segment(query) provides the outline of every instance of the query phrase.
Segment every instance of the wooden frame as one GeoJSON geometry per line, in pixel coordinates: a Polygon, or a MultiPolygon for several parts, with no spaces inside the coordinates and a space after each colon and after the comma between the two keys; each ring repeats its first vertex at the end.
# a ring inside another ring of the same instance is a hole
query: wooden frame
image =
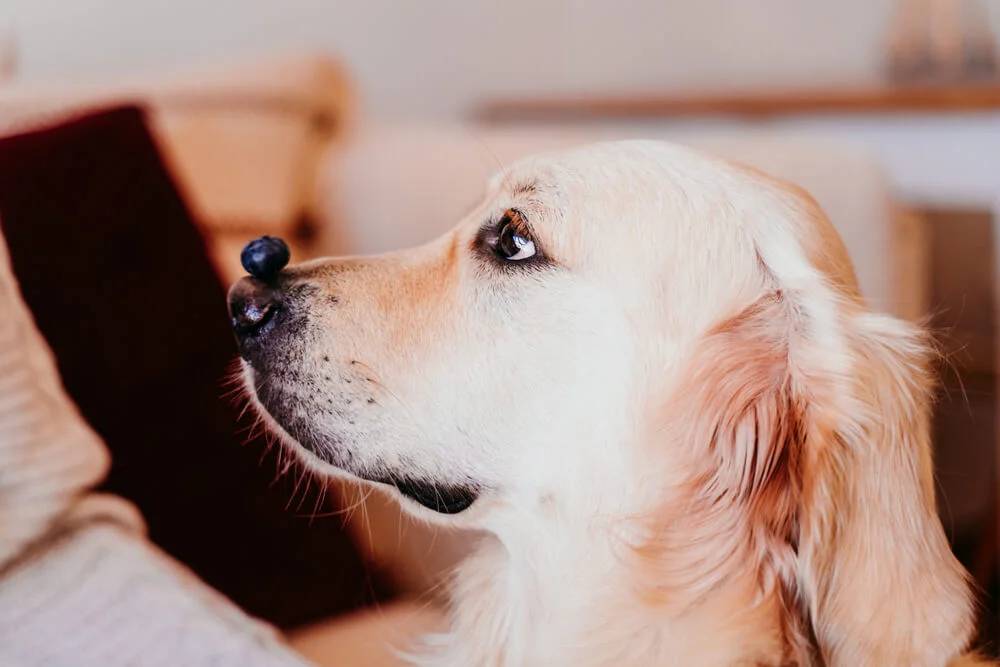
{"type": "Polygon", "coordinates": [[[881,113],[923,113],[1000,111],[1000,81],[980,84],[869,86],[808,90],[777,90],[766,92],[746,92],[662,95],[587,95],[545,98],[502,99],[488,102],[474,112],[476,119],[492,122],[513,121],[612,120],[714,116],[758,118],[798,115],[881,113]]]}

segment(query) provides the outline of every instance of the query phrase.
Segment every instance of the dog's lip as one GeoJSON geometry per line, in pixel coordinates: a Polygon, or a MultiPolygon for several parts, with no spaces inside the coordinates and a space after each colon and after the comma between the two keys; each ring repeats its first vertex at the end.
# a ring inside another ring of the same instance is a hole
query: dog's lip
{"type": "Polygon", "coordinates": [[[406,498],[434,512],[445,515],[454,515],[463,512],[472,506],[479,498],[482,492],[482,487],[472,482],[456,483],[437,482],[407,474],[391,474],[387,472],[378,474],[367,474],[351,464],[349,455],[344,459],[338,460],[331,458],[327,450],[327,456],[320,454],[316,447],[310,447],[300,436],[294,422],[288,423],[279,417],[281,410],[275,410],[271,400],[270,392],[261,392],[262,381],[252,363],[244,357],[244,361],[251,374],[253,391],[263,410],[304,450],[311,453],[323,462],[344,473],[362,480],[391,487],[406,498]]]}
{"type": "Polygon", "coordinates": [[[434,512],[450,515],[461,513],[471,507],[479,497],[481,492],[478,488],[471,484],[448,484],[410,477],[366,476],[362,478],[372,482],[389,486],[395,489],[403,496],[434,512]]]}

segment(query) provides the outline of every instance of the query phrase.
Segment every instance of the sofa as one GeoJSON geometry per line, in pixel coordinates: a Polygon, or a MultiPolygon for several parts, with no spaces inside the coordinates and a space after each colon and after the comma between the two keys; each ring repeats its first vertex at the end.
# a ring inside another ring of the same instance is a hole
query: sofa
{"type": "MultiPolygon", "coordinates": [[[[477,200],[486,177],[504,164],[526,154],[600,140],[641,136],[684,142],[754,166],[805,186],[828,212],[853,256],[863,293],[877,307],[907,318],[920,318],[926,310],[924,232],[920,219],[896,203],[879,164],[864,152],[811,137],[780,137],[764,132],[732,134],[675,134],[648,128],[603,126],[554,129],[395,123],[387,124],[357,118],[353,88],[344,70],[334,60],[309,54],[233,63],[127,82],[96,82],[66,86],[10,86],[0,89],[0,132],[8,134],[44,127],[93,111],[126,104],[143,106],[157,145],[192,216],[198,221],[222,286],[243,273],[237,262],[239,247],[250,238],[265,233],[282,235],[291,241],[294,261],[325,255],[379,253],[421,243],[449,229],[477,200]]],[[[434,533],[404,517],[393,500],[375,493],[368,501],[367,524],[349,523],[355,545],[378,572],[386,572],[396,591],[419,602],[398,601],[282,628],[285,639],[297,653],[319,664],[396,665],[391,647],[443,622],[433,594],[442,577],[468,548],[475,535],[434,533]]],[[[361,492],[349,484],[334,489],[345,507],[361,492]]]]}

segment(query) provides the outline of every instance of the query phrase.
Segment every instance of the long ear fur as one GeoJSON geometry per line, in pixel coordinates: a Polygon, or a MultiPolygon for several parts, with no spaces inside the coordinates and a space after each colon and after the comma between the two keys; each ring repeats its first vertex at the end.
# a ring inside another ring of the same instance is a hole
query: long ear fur
{"type": "Polygon", "coordinates": [[[657,604],[697,610],[709,596],[727,595],[731,618],[716,633],[739,634],[733,627],[741,625],[748,629],[740,638],[742,659],[756,659],[755,664],[813,665],[813,651],[805,612],[798,601],[796,552],[804,410],[790,372],[788,302],[780,292],[767,295],[709,332],[698,344],[682,376],[684,380],[670,402],[663,425],[690,458],[683,465],[689,472],[671,506],[656,513],[651,535],[638,552],[646,564],[641,570],[649,578],[643,592],[657,604]],[[756,592],[741,597],[748,587],[756,592]]]}
{"type": "Polygon", "coordinates": [[[811,349],[806,339],[796,356],[810,395],[802,472],[799,562],[800,587],[808,605],[815,638],[828,667],[899,665],[942,666],[957,658],[966,646],[973,629],[973,609],[966,574],[951,552],[935,508],[929,425],[932,381],[928,371],[929,350],[920,331],[892,318],[859,310],[839,317],[847,360],[845,376],[832,378],[810,368],[817,355],[831,355],[831,350],[811,349]]]}
{"type": "Polygon", "coordinates": [[[669,428],[689,444],[694,484],[640,552],[658,579],[653,589],[660,598],[692,604],[739,581],[740,572],[752,571],[758,593],[752,605],[779,609],[780,664],[835,667],[907,665],[940,667],[979,664],[972,656],[961,657],[973,629],[973,607],[965,573],[951,552],[935,508],[929,433],[929,411],[932,383],[928,370],[929,349],[919,331],[892,318],[869,313],[852,304],[837,304],[836,334],[816,343],[819,327],[793,298],[776,290],[708,334],[694,353],[683,388],[668,414],[669,428]]]}

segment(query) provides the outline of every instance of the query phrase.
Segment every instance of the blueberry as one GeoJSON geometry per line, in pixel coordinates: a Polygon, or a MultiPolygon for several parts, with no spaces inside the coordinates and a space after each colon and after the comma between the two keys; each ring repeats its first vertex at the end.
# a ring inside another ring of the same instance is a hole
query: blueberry
{"type": "Polygon", "coordinates": [[[243,268],[253,277],[266,282],[271,279],[287,265],[290,259],[290,251],[286,243],[279,237],[263,236],[248,242],[243,249],[240,257],[243,268]]]}

